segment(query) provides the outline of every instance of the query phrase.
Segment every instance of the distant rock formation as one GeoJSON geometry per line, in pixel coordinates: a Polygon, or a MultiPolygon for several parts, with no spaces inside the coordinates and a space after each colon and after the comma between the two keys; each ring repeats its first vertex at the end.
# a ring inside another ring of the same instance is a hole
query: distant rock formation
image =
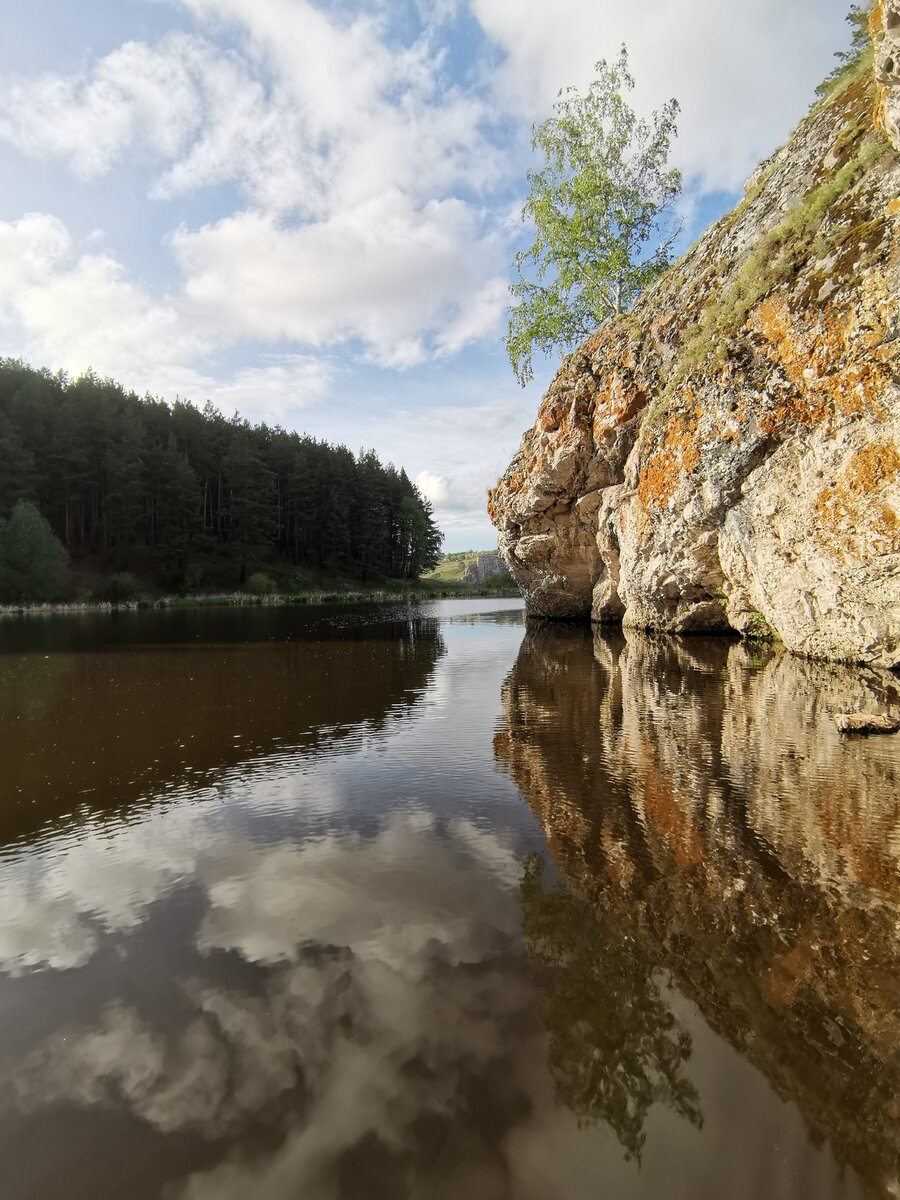
{"type": "Polygon", "coordinates": [[[511,466],[490,495],[489,512],[500,533],[500,553],[525,592],[529,611],[551,617],[582,617],[674,632],[733,629],[745,634],[777,634],[790,649],[810,656],[900,667],[900,158],[900,0],[877,0],[872,15],[875,67],[869,54],[814,106],[785,147],[756,170],[738,207],[709,230],[682,260],[641,297],[633,312],[606,324],[563,362],[511,466]]]}
{"type": "Polygon", "coordinates": [[[467,564],[460,576],[460,582],[473,585],[481,584],[487,578],[501,574],[505,575],[509,573],[506,565],[498,553],[494,552],[477,553],[475,558],[467,564]]]}

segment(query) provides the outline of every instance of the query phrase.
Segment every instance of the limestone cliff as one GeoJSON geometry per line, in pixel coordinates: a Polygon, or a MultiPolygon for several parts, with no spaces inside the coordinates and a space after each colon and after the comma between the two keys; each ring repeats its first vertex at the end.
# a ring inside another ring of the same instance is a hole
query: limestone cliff
{"type": "Polygon", "coordinates": [[[499,574],[506,575],[507,569],[505,564],[497,553],[489,552],[477,553],[475,558],[467,564],[460,577],[460,582],[465,584],[476,585],[483,583],[486,579],[499,574]]]}
{"type": "Polygon", "coordinates": [[[815,105],[783,149],[756,170],[737,208],[708,231],[682,261],[645,293],[631,313],[606,324],[563,362],[516,457],[489,497],[489,512],[500,533],[500,552],[526,594],[529,610],[546,616],[622,620],[626,626],[681,632],[725,629],[778,635],[790,649],[812,656],[900,666],[900,157],[900,0],[879,0],[872,14],[874,57],[868,54],[815,105]]]}

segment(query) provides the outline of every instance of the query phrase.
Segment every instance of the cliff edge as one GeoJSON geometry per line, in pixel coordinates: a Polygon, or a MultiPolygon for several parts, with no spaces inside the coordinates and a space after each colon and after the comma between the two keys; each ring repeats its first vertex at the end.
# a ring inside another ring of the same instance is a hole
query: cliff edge
{"type": "Polygon", "coordinates": [[[516,456],[489,497],[489,514],[500,532],[500,553],[526,594],[529,611],[551,617],[584,617],[679,633],[733,629],[745,634],[775,634],[792,650],[812,656],[900,667],[900,35],[900,0],[877,0],[872,13],[873,52],[864,55],[811,110],[785,146],[753,173],[741,203],[707,232],[685,257],[642,296],[631,313],[609,322],[563,361],[516,456]]]}

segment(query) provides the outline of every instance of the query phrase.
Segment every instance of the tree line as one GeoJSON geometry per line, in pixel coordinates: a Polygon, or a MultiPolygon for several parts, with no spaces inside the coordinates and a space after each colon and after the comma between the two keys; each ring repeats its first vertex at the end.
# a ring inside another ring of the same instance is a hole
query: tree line
{"type": "MultiPolygon", "coordinates": [[[[201,410],[179,399],[172,403],[128,391],[116,382],[88,373],[76,379],[32,368],[18,360],[0,359],[0,553],[12,535],[36,537],[35,509],[74,563],[107,573],[129,571],[168,589],[243,585],[252,571],[306,569],[351,575],[361,580],[412,579],[439,562],[442,538],[429,503],[403,471],[381,463],[374,451],[353,452],[276,426],[223,416],[209,403],[201,410]]],[[[51,598],[13,595],[7,577],[5,599],[51,598]]],[[[5,576],[0,562],[0,592],[5,576]]]]}

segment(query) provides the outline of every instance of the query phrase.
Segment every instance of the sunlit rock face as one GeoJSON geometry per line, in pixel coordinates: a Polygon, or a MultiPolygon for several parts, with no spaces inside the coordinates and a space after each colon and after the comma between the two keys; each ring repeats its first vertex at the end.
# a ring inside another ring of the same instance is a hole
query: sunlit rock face
{"type": "Polygon", "coordinates": [[[525,592],[530,612],[551,617],[584,617],[673,632],[733,629],[743,633],[773,630],[791,650],[815,657],[896,666],[900,663],[900,162],[900,7],[888,0],[874,12],[875,70],[868,64],[816,104],[785,147],[755,171],[740,206],[709,230],[681,262],[645,293],[631,314],[608,323],[563,362],[519,451],[488,500],[502,555],[525,592]]]}
{"type": "Polygon", "coordinates": [[[838,1161],[854,1166],[878,1197],[897,1196],[900,1156],[900,765],[889,739],[842,741],[831,719],[834,710],[898,702],[900,686],[891,675],[801,660],[779,651],[715,639],[655,639],[631,631],[624,637],[546,622],[529,630],[504,691],[504,720],[494,750],[542,822],[554,858],[570,887],[610,926],[697,1005],[710,1025],[761,1070],[775,1090],[798,1106],[815,1141],[828,1140],[838,1161]]]}
{"type": "Polygon", "coordinates": [[[486,552],[477,554],[473,560],[469,562],[460,576],[460,582],[473,585],[480,584],[493,575],[505,574],[507,568],[497,553],[486,552]]]}
{"type": "Polygon", "coordinates": [[[896,0],[877,0],[873,7],[870,21],[876,49],[876,76],[880,90],[879,100],[882,107],[882,125],[896,148],[900,148],[900,3],[896,0]]]}

